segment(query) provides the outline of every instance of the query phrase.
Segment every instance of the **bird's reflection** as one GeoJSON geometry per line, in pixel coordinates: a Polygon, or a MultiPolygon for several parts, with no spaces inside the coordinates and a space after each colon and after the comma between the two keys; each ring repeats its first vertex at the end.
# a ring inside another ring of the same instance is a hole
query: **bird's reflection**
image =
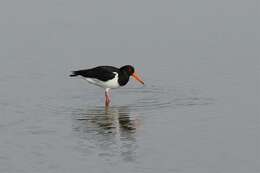
{"type": "Polygon", "coordinates": [[[141,123],[138,115],[134,113],[131,113],[129,107],[125,106],[123,107],[93,107],[85,110],[83,109],[78,110],[73,113],[74,119],[74,129],[79,135],[81,139],[86,140],[91,143],[92,147],[98,149],[99,155],[105,157],[110,158],[113,156],[118,156],[118,153],[126,161],[135,161],[135,152],[137,147],[136,140],[136,135],[141,123]]]}

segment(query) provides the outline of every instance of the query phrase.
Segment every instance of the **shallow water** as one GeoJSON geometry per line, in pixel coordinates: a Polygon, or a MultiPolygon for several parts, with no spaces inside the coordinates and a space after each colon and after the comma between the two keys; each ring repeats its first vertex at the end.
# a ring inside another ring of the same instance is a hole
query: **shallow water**
{"type": "Polygon", "coordinates": [[[120,2],[112,1],[108,2],[62,1],[48,1],[39,2],[27,0],[12,2],[0,2],[1,39],[0,46],[0,173],[55,172],[135,172],[146,173],[169,172],[197,172],[201,173],[216,172],[260,172],[259,153],[259,79],[260,65],[259,58],[260,26],[258,20],[260,11],[255,1],[219,1],[207,3],[201,0],[194,2],[138,1],[120,2]],[[108,108],[104,108],[104,91],[80,79],[69,78],[70,71],[105,64],[119,66],[133,63],[147,85],[142,86],[132,81],[125,87],[112,91],[112,105],[108,108]]]}

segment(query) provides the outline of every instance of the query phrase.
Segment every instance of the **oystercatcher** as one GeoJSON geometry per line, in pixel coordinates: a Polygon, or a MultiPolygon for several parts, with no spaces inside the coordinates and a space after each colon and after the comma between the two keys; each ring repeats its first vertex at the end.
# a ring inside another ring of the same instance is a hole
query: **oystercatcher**
{"type": "Polygon", "coordinates": [[[129,80],[130,76],[131,76],[142,84],[144,85],[144,84],[143,80],[139,77],[135,71],[134,67],[130,65],[125,65],[124,67],[118,68],[111,66],[100,66],[89,69],[85,69],[81,70],[73,71],[70,77],[81,76],[85,79],[90,83],[96,85],[105,89],[105,106],[109,106],[111,99],[109,96],[109,90],[121,87],[127,84],[129,80]]]}

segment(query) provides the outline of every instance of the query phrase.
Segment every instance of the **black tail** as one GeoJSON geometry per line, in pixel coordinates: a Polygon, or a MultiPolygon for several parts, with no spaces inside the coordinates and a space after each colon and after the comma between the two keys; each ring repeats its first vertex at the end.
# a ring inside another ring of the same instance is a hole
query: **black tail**
{"type": "Polygon", "coordinates": [[[70,74],[70,77],[73,77],[78,76],[77,71],[72,71],[72,74],[70,74]]]}

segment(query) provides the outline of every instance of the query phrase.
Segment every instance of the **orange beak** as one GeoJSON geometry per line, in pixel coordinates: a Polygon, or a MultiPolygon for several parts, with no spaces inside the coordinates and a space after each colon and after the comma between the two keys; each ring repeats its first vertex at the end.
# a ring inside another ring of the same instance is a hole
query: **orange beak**
{"type": "Polygon", "coordinates": [[[142,79],[138,76],[136,72],[135,71],[132,75],[133,78],[138,81],[142,84],[144,85],[144,83],[142,79]]]}

